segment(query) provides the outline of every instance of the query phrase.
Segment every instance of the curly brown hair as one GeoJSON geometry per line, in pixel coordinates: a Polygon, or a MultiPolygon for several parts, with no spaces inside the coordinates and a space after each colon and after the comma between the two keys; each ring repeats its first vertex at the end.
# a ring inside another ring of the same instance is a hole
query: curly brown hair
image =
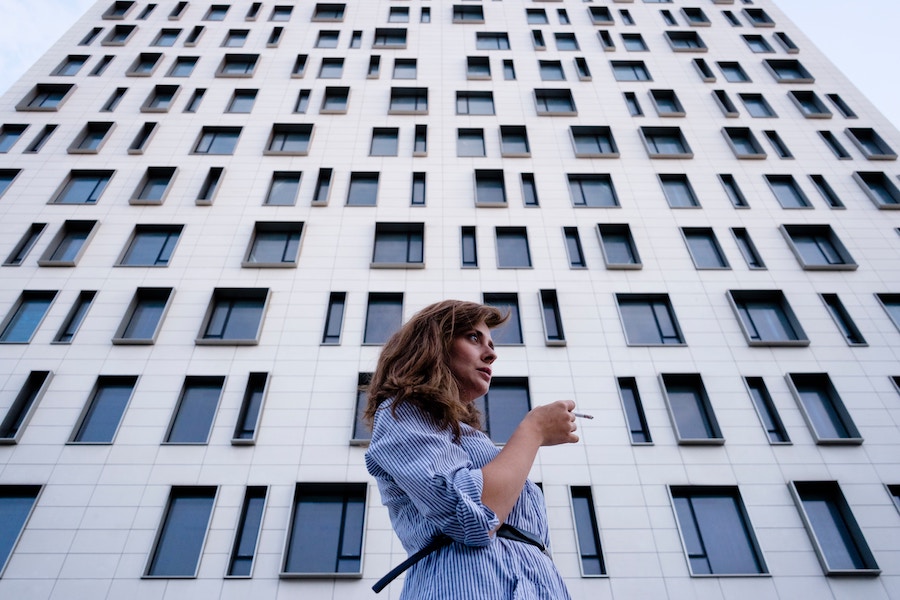
{"type": "Polygon", "coordinates": [[[417,313],[390,337],[383,348],[374,373],[368,385],[368,400],[364,418],[371,428],[376,412],[384,401],[393,399],[392,412],[405,403],[418,407],[430,417],[439,428],[452,430],[455,439],[460,437],[460,422],[481,429],[481,416],[473,403],[461,403],[459,386],[449,367],[449,350],[453,340],[483,322],[489,328],[498,327],[510,316],[491,306],[456,300],[445,300],[426,307],[417,313]]]}

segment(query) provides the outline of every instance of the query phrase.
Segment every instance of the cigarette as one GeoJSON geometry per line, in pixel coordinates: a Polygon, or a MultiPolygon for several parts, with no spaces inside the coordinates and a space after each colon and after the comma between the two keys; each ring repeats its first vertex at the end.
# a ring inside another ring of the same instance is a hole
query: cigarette
{"type": "Polygon", "coordinates": [[[576,417],[580,418],[591,419],[595,419],[592,415],[577,411],[571,411],[571,414],[576,417]]]}

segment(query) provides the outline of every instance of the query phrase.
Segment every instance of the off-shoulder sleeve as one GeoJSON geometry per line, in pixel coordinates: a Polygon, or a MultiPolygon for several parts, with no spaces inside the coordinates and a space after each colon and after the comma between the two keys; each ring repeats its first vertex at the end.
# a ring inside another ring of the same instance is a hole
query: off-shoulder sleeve
{"type": "Polygon", "coordinates": [[[458,542],[472,546],[484,546],[491,542],[490,532],[500,523],[494,513],[481,502],[483,479],[481,470],[475,467],[466,452],[457,444],[452,442],[452,432],[439,430],[414,407],[405,405],[397,408],[396,419],[389,408],[384,408],[376,415],[372,438],[366,456],[367,469],[377,478],[390,480],[403,491],[421,517],[458,542]]]}

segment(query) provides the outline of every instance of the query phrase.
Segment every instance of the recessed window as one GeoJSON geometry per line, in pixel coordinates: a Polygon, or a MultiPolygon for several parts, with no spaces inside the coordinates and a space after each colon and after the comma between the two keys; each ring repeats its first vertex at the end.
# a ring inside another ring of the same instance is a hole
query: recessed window
{"type": "Polygon", "coordinates": [[[710,83],[716,81],[716,77],[706,61],[702,58],[694,58],[691,62],[703,82],[710,83]]]}
{"type": "Polygon", "coordinates": [[[505,80],[516,80],[516,74],[514,64],[512,60],[508,59],[503,60],[503,75],[505,80]]]}
{"type": "Polygon", "coordinates": [[[138,288],[112,341],[113,344],[154,344],[165,315],[168,309],[173,292],[172,288],[138,288]]]}
{"type": "Polygon", "coordinates": [[[205,26],[201,25],[195,25],[191,30],[185,40],[184,45],[187,47],[193,47],[197,45],[202,36],[205,31],[205,26]]]}
{"type": "Polygon", "coordinates": [[[4,266],[16,266],[21,265],[46,228],[46,223],[32,223],[29,227],[3,263],[4,266]]]}
{"type": "Polygon", "coordinates": [[[780,229],[801,266],[804,270],[855,270],[858,266],[833,230],[829,225],[782,225],[780,229]]]}
{"type": "Polygon", "coordinates": [[[255,54],[226,54],[222,60],[216,74],[217,77],[252,77],[254,73],[259,60],[259,55],[255,54]]]}
{"type": "Polygon", "coordinates": [[[362,575],[362,549],[365,526],[367,483],[298,483],[295,489],[281,575],[317,577],[344,575],[362,575]]]}
{"type": "Polygon", "coordinates": [[[718,241],[712,229],[705,227],[682,227],[681,231],[695,267],[699,269],[729,269],[730,266],[718,241]]]}
{"type": "Polygon", "coordinates": [[[491,331],[493,342],[498,345],[520,345],[524,343],[518,299],[517,293],[483,293],[483,300],[484,304],[495,307],[505,314],[509,314],[508,320],[491,331]]]}
{"type": "Polygon", "coordinates": [[[187,57],[179,56],[175,61],[166,75],[170,77],[190,77],[198,61],[198,57],[187,57]]]}
{"type": "Polygon", "coordinates": [[[643,61],[611,61],[610,64],[616,81],[651,81],[652,78],[648,69],[643,61]]]}
{"type": "Polygon", "coordinates": [[[671,486],[670,491],[691,575],[747,575],[764,574],[768,572],[745,507],[737,487],[727,486],[671,486]]]}
{"type": "Polygon", "coordinates": [[[790,484],[795,503],[800,511],[803,522],[824,573],[828,575],[877,575],[880,570],[845,497],[836,481],[794,481],[790,484]]]}
{"type": "Polygon", "coordinates": [[[619,207],[619,200],[611,176],[607,174],[568,174],[567,179],[572,205],[576,207],[619,207]]]}
{"type": "Polygon", "coordinates": [[[643,112],[636,95],[634,92],[623,92],[623,96],[630,116],[635,117],[643,116],[643,112]]]}
{"type": "Polygon", "coordinates": [[[426,203],[426,172],[413,172],[412,176],[411,187],[410,202],[411,206],[424,206],[426,203]]]}
{"type": "Polygon", "coordinates": [[[168,266],[183,229],[183,225],[137,225],[125,249],[116,264],[122,266],[146,266],[163,267],[168,266]]]}
{"type": "Polygon", "coordinates": [[[41,266],[48,266],[71,267],[75,266],[85,249],[96,228],[97,221],[66,220],[37,263],[41,266]]]}
{"type": "Polygon", "coordinates": [[[129,0],[115,0],[112,4],[103,14],[102,19],[113,19],[117,20],[124,19],[136,3],[129,0]]]}
{"type": "Polygon", "coordinates": [[[397,23],[405,23],[409,21],[409,8],[407,7],[393,6],[389,8],[388,18],[388,22],[397,23]]]}
{"type": "Polygon", "coordinates": [[[322,105],[320,109],[320,114],[341,114],[346,113],[348,108],[350,87],[334,87],[330,86],[325,89],[323,96],[322,105]]]}
{"type": "Polygon", "coordinates": [[[708,48],[700,36],[696,31],[666,31],[665,36],[672,50],[676,52],[706,52],[708,48]]]}
{"type": "Polygon", "coordinates": [[[711,22],[701,8],[693,8],[685,7],[680,10],[690,26],[710,26],[711,22]]]}
{"type": "Polygon", "coordinates": [[[97,292],[90,290],[80,292],[52,342],[59,344],[67,344],[72,342],[93,302],[97,292]]]}
{"type": "Polygon", "coordinates": [[[792,59],[767,59],[763,63],[778,83],[814,83],[815,79],[812,75],[798,60],[792,59]]]}
{"type": "Polygon", "coordinates": [[[471,56],[467,58],[467,69],[466,71],[467,79],[476,80],[489,80],[491,77],[491,72],[489,58],[484,56],[471,56]]]}
{"type": "Polygon", "coordinates": [[[789,373],[786,377],[789,387],[794,395],[803,416],[809,428],[814,440],[818,444],[862,444],[863,440],[849,413],[827,373],[789,373]]]}
{"type": "Polygon", "coordinates": [[[598,232],[600,239],[601,248],[607,269],[642,269],[642,264],[629,224],[598,224],[598,232]]]}
{"type": "Polygon", "coordinates": [[[476,49],[481,50],[510,50],[510,45],[508,35],[504,32],[476,32],[476,49]]]}
{"type": "Polygon", "coordinates": [[[739,83],[744,82],[751,82],[750,78],[738,62],[730,62],[726,61],[716,63],[726,80],[726,81],[739,83]]]}
{"type": "Polygon", "coordinates": [[[475,400],[476,407],[484,417],[485,433],[497,444],[506,444],[518,425],[531,408],[529,388],[527,379],[512,377],[494,377],[489,392],[485,395],[475,400]]]}
{"type": "Polygon", "coordinates": [[[254,232],[246,255],[242,263],[243,267],[294,267],[297,263],[303,226],[303,222],[257,222],[254,227],[254,232]]]}
{"type": "Polygon", "coordinates": [[[592,494],[590,486],[571,486],[570,491],[578,552],[580,569],[583,577],[600,577],[607,574],[605,562],[602,552],[602,547],[592,494]]]}
{"type": "Polygon", "coordinates": [[[486,91],[484,92],[457,92],[456,97],[456,110],[457,114],[477,115],[494,115],[494,104],[492,92],[486,91]]]}
{"type": "Polygon", "coordinates": [[[453,6],[453,22],[466,24],[467,23],[473,24],[484,23],[484,17],[482,5],[462,5],[458,4],[453,6]]]}
{"type": "Polygon", "coordinates": [[[725,441],[714,413],[712,405],[700,375],[696,374],[662,374],[660,377],[670,418],[679,444],[707,444],[722,445],[725,441]]]}
{"type": "MultiPolygon", "coordinates": [[[[7,411],[6,415],[0,423],[0,444],[13,444],[18,443],[36,407],[47,388],[51,377],[51,371],[31,371],[7,411]]],[[[0,513],[7,514],[2,507],[2,488],[0,488],[0,513]]],[[[3,554],[0,548],[0,570],[2,570],[3,554]]]]}
{"type": "Polygon", "coordinates": [[[873,128],[847,128],[845,131],[847,135],[865,157],[870,160],[897,160],[897,154],[873,128]]]}
{"type": "Polygon", "coordinates": [[[464,226],[460,228],[461,234],[460,240],[461,246],[461,268],[478,268],[478,262],[476,228],[473,226],[464,226]]]}
{"type": "Polygon", "coordinates": [[[633,52],[644,52],[649,50],[649,49],[641,34],[637,33],[629,33],[625,34],[621,34],[622,43],[626,51],[633,52]]]}
{"type": "Polygon", "coordinates": [[[593,25],[600,25],[607,26],[614,25],[615,21],[609,8],[604,6],[592,6],[588,8],[591,21],[593,25]]]}
{"type": "Polygon", "coordinates": [[[526,127],[523,125],[500,125],[501,155],[505,157],[529,157],[531,154],[526,127]]]}
{"type": "Polygon", "coordinates": [[[402,325],[403,293],[377,293],[371,292],[368,296],[365,325],[363,339],[363,344],[384,344],[393,333],[402,325]]]}
{"type": "Polygon", "coordinates": [[[144,176],[136,188],[131,199],[129,201],[130,204],[161,204],[165,199],[169,191],[177,170],[177,167],[149,167],[146,171],[144,176]]]}
{"type": "Polygon", "coordinates": [[[313,125],[309,124],[274,124],[264,154],[270,155],[275,154],[281,155],[304,156],[308,154],[313,132],[313,125]]]}
{"type": "Polygon", "coordinates": [[[534,89],[534,95],[537,114],[540,116],[576,116],[577,112],[573,98],[570,90],[566,89],[534,89]]]}
{"type": "Polygon", "coordinates": [[[161,62],[162,57],[162,53],[140,53],[126,72],[126,76],[137,77],[147,77],[153,74],[156,69],[161,62]]]}
{"type": "Polygon", "coordinates": [[[653,443],[635,378],[631,377],[618,377],[617,382],[622,406],[632,445],[648,445],[653,443]]]}
{"type": "Polygon", "coordinates": [[[541,305],[545,344],[552,346],[558,346],[565,345],[566,343],[558,297],[556,290],[547,289],[543,289],[539,291],[541,305]]]}
{"type": "Polygon", "coordinates": [[[247,114],[251,112],[257,96],[257,90],[253,89],[239,89],[235,90],[225,112],[232,113],[238,113],[247,114]]]}
{"type": "Polygon", "coordinates": [[[475,202],[476,206],[506,206],[507,202],[505,187],[505,178],[502,170],[475,170],[475,202]]]}
{"type": "Polygon", "coordinates": [[[137,29],[136,25],[126,25],[120,24],[113,27],[109,32],[105,38],[101,41],[101,45],[106,46],[124,46],[137,29]]]}
{"type": "Polygon", "coordinates": [[[867,342],[837,294],[831,293],[823,293],[819,295],[838,328],[848,345],[855,346],[866,346],[867,342]]]}
{"type": "MultiPolygon", "coordinates": [[[[416,79],[417,75],[417,59],[398,59],[400,58],[394,60],[393,79],[416,79]]],[[[489,68],[488,70],[488,78],[489,76],[489,68]]]]}
{"type": "Polygon", "coordinates": [[[784,209],[802,208],[812,208],[812,204],[792,175],[764,175],[765,178],[776,198],[784,209]]]}
{"type": "Polygon", "coordinates": [[[138,378],[134,376],[99,376],[69,441],[74,444],[113,444],[120,424],[134,391],[138,378]]]}
{"type": "Polygon", "coordinates": [[[343,21],[346,5],[342,3],[316,3],[312,18],[313,21],[343,21]]]}
{"type": "Polygon", "coordinates": [[[856,114],[839,94],[825,94],[829,101],[833,104],[840,114],[846,118],[859,118],[856,114]]]}
{"type": "Polygon", "coordinates": [[[180,86],[172,85],[156,85],[141,107],[141,112],[167,112],[171,107],[180,90],[180,86]]]}
{"type": "Polygon", "coordinates": [[[497,268],[532,268],[531,256],[527,234],[525,227],[496,227],[497,253],[497,268]]]}
{"type": "Polygon", "coordinates": [[[693,158],[693,153],[679,127],[640,127],[641,138],[650,158],[693,158]]]}
{"type": "Polygon", "coordinates": [[[793,101],[803,115],[808,118],[832,118],[832,113],[814,91],[808,90],[799,91],[795,90],[788,93],[789,98],[793,101]]]}
{"type": "Polygon", "coordinates": [[[93,27],[88,33],[78,44],[80,46],[86,46],[92,44],[103,31],[103,27],[93,27]]]}
{"type": "Polygon", "coordinates": [[[327,205],[328,200],[330,193],[333,173],[333,169],[329,168],[320,168],[318,174],[316,181],[315,188],[312,200],[312,205],[317,206],[327,205]]]}
{"type": "Polygon", "coordinates": [[[774,51],[772,47],[762,35],[743,35],[742,38],[752,52],[757,53],[773,53],[774,51]]]}
{"type": "Polygon", "coordinates": [[[854,178],[866,194],[879,209],[900,209],[900,191],[889,176],[882,172],[870,172],[856,171],[853,176],[854,178]]]}
{"type": "Polygon", "coordinates": [[[607,126],[570,126],[570,133],[576,157],[582,158],[619,158],[619,152],[612,134],[611,129],[607,126]]]}
{"type": "Polygon", "coordinates": [[[881,293],[876,295],[876,297],[890,319],[898,330],[900,330],[900,294],[881,293]]]}
{"type": "Polygon", "coordinates": [[[659,174],[658,178],[668,204],[670,208],[700,208],[700,203],[686,174],[659,174]]]}
{"type": "Polygon", "coordinates": [[[379,182],[379,172],[351,172],[346,203],[349,206],[375,206],[377,202],[379,182]]]}
{"type": "Polygon", "coordinates": [[[724,127],[722,132],[729,146],[737,158],[742,159],[766,159],[766,153],[754,134],[748,127],[724,127]]]}
{"type": "Polygon", "coordinates": [[[762,94],[754,93],[741,93],[739,96],[750,116],[756,118],[766,118],[777,117],[777,115],[768,102],[767,102],[762,94]]]}
{"type": "Polygon", "coordinates": [[[461,128],[457,130],[457,156],[462,157],[482,157],[486,156],[486,152],[483,129],[469,128],[461,128]]]}
{"type": "Polygon", "coordinates": [[[330,49],[337,48],[339,43],[339,38],[340,32],[336,30],[324,30],[319,32],[315,44],[315,48],[321,48],[330,49]]]}
{"type": "Polygon", "coordinates": [[[9,152],[25,131],[29,125],[23,124],[3,124],[0,128],[0,153],[5,153],[9,152]]]}
{"type": "Polygon", "coordinates": [[[26,291],[21,292],[18,299],[9,312],[0,327],[0,343],[7,344],[24,344],[29,343],[56,297],[57,291],[26,291]]]}
{"type": "Polygon", "coordinates": [[[406,48],[407,42],[407,30],[402,28],[376,28],[373,41],[373,48],[388,48],[401,49],[406,48]]]}
{"type": "Polygon", "coordinates": [[[294,112],[300,114],[304,114],[308,111],[311,90],[307,89],[300,89],[298,93],[297,99],[294,106],[294,112]]]}
{"type": "Polygon", "coordinates": [[[712,94],[715,101],[726,117],[731,118],[735,118],[739,116],[739,112],[726,91],[721,89],[719,90],[713,90],[712,94]]]}
{"type": "Polygon", "coordinates": [[[264,205],[277,206],[290,206],[294,205],[298,194],[302,176],[302,172],[292,171],[277,171],[273,173],[267,194],[264,201],[264,205]]]}
{"type": "Polygon", "coordinates": [[[330,294],[321,343],[324,345],[335,345],[340,344],[346,304],[347,292],[331,292],[330,294]]]}
{"type": "Polygon", "coordinates": [[[268,488],[264,486],[247,486],[245,493],[226,574],[226,578],[247,578],[252,575],[255,562],[255,557],[263,521],[263,516],[268,488]]]}
{"type": "Polygon", "coordinates": [[[169,20],[177,20],[181,18],[188,7],[190,3],[186,0],[182,0],[177,3],[168,16],[169,20]]]}
{"type": "Polygon", "coordinates": [[[770,444],[789,444],[790,440],[787,432],[781,420],[776,407],[762,377],[745,377],[744,380],[752,402],[768,438],[770,444]]]}
{"type": "Polygon", "coordinates": [[[201,344],[257,345],[261,333],[263,317],[268,303],[269,293],[268,288],[216,288],[213,293],[209,308],[196,343],[201,344]]]}
{"type": "Polygon", "coordinates": [[[577,227],[563,227],[563,234],[570,268],[586,268],[586,260],[577,227]]]}
{"type": "Polygon", "coordinates": [[[114,171],[102,171],[72,170],[69,175],[51,201],[54,204],[93,204],[97,202],[113,176],[114,171]]]}
{"type": "Polygon", "coordinates": [[[846,208],[838,195],[824,177],[824,176],[816,174],[812,174],[808,176],[820,195],[831,209],[841,209],[846,208]]]}
{"type": "Polygon", "coordinates": [[[674,90],[650,90],[649,94],[659,117],[681,117],[685,115],[685,111],[674,90]]]}
{"type": "Polygon", "coordinates": [[[554,36],[557,51],[576,51],[580,49],[577,39],[574,33],[565,32],[567,33],[555,33],[554,36]]]}
{"type": "Polygon", "coordinates": [[[527,207],[539,207],[539,200],[535,178],[533,173],[522,173],[520,177],[522,190],[523,201],[523,205],[527,207]]]}
{"type": "Polygon", "coordinates": [[[749,269],[759,269],[761,270],[766,268],[765,264],[761,257],[746,228],[732,228],[731,231],[737,245],[749,269]]]}
{"type": "Polygon", "coordinates": [[[677,322],[674,311],[667,294],[616,294],[616,299],[628,346],[684,345],[684,339],[677,322]]]}
{"type": "Polygon", "coordinates": [[[211,377],[189,376],[185,379],[164,444],[204,444],[208,443],[210,435],[225,381],[225,377],[211,377]]]}
{"type": "Polygon", "coordinates": [[[211,521],[217,490],[214,486],[191,487],[185,486],[172,486],[169,496],[158,530],[155,544],[144,575],[149,578],[175,578],[196,577],[203,548],[211,521]]]}
{"type": "Polygon", "coordinates": [[[376,128],[372,129],[372,135],[369,154],[371,156],[397,156],[398,152],[398,142],[399,128],[376,128]]]}
{"type": "Polygon", "coordinates": [[[50,84],[38,83],[16,106],[16,110],[21,111],[57,111],[73,92],[76,87],[72,84],[50,84]]]}
{"type": "Polygon", "coordinates": [[[211,205],[223,179],[224,167],[210,167],[202,183],[195,202],[198,205],[211,205]]]}
{"type": "Polygon", "coordinates": [[[1,198],[21,171],[20,169],[0,169],[0,196],[1,198]]]}
{"type": "Polygon", "coordinates": [[[560,81],[565,80],[565,76],[563,70],[561,61],[555,60],[542,60],[538,62],[541,79],[545,81],[560,81]]]}
{"type": "Polygon", "coordinates": [[[174,45],[182,30],[180,29],[162,29],[150,45],[153,46],[166,47],[170,47],[174,45]]]}
{"type": "Polygon", "coordinates": [[[838,140],[836,136],[831,131],[821,130],[817,132],[821,138],[836,157],[841,160],[848,160],[853,158],[850,154],[838,140]]]}
{"type": "Polygon", "coordinates": [[[755,27],[773,27],[775,24],[774,20],[761,8],[746,8],[741,10],[749,22],[755,27]]]}
{"type": "Polygon", "coordinates": [[[766,130],[762,132],[773,148],[778,158],[787,159],[793,158],[793,156],[786,144],[783,140],[778,132],[773,130],[766,130]]]}
{"type": "Polygon", "coordinates": [[[0,573],[4,569],[18,542],[40,494],[41,490],[41,485],[0,485],[0,512],[5,516],[0,528],[5,543],[0,548],[0,573]]]}
{"type": "Polygon", "coordinates": [[[791,308],[783,292],[779,290],[730,290],[727,294],[741,326],[742,331],[749,345],[754,346],[808,346],[809,341],[794,312],[791,308]]]}
{"type": "Polygon", "coordinates": [[[184,108],[184,113],[196,113],[205,94],[206,90],[205,88],[197,88],[192,94],[190,98],[186,104],[184,108]]]}
{"type": "Polygon", "coordinates": [[[389,114],[428,114],[428,88],[392,88],[390,97],[389,114]]]}
{"type": "Polygon", "coordinates": [[[373,253],[371,267],[401,268],[424,267],[424,223],[376,223],[373,253]]]}
{"type": "Polygon", "coordinates": [[[292,12],[293,7],[284,5],[278,5],[274,6],[269,19],[271,21],[285,22],[290,20],[292,12]]]}
{"type": "Polygon", "coordinates": [[[227,13],[229,9],[229,5],[212,5],[207,11],[203,18],[204,20],[213,21],[220,21],[224,20],[227,13]]]}
{"type": "Polygon", "coordinates": [[[52,73],[53,75],[60,76],[75,76],[90,57],[87,55],[69,55],[62,61],[52,73]]]}
{"type": "Polygon", "coordinates": [[[241,133],[241,127],[217,127],[207,126],[202,128],[199,138],[193,150],[194,154],[204,154],[229,155],[233,154],[237,143],[241,133]]]}

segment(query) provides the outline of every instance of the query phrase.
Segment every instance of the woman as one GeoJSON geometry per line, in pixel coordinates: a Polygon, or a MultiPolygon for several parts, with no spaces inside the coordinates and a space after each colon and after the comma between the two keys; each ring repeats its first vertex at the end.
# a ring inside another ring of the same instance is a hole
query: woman
{"type": "Polygon", "coordinates": [[[479,600],[536,599],[557,600],[569,598],[565,585],[547,553],[538,546],[548,545],[548,530],[543,495],[527,477],[539,447],[576,442],[573,401],[558,401],[530,411],[501,450],[483,432],[474,400],[487,393],[496,357],[490,331],[508,318],[495,308],[474,303],[449,300],[430,305],[415,315],[385,345],[370,383],[366,417],[374,429],[366,458],[367,469],[377,480],[383,502],[389,511],[393,527],[409,554],[421,551],[407,573],[401,599],[479,600]]]}

